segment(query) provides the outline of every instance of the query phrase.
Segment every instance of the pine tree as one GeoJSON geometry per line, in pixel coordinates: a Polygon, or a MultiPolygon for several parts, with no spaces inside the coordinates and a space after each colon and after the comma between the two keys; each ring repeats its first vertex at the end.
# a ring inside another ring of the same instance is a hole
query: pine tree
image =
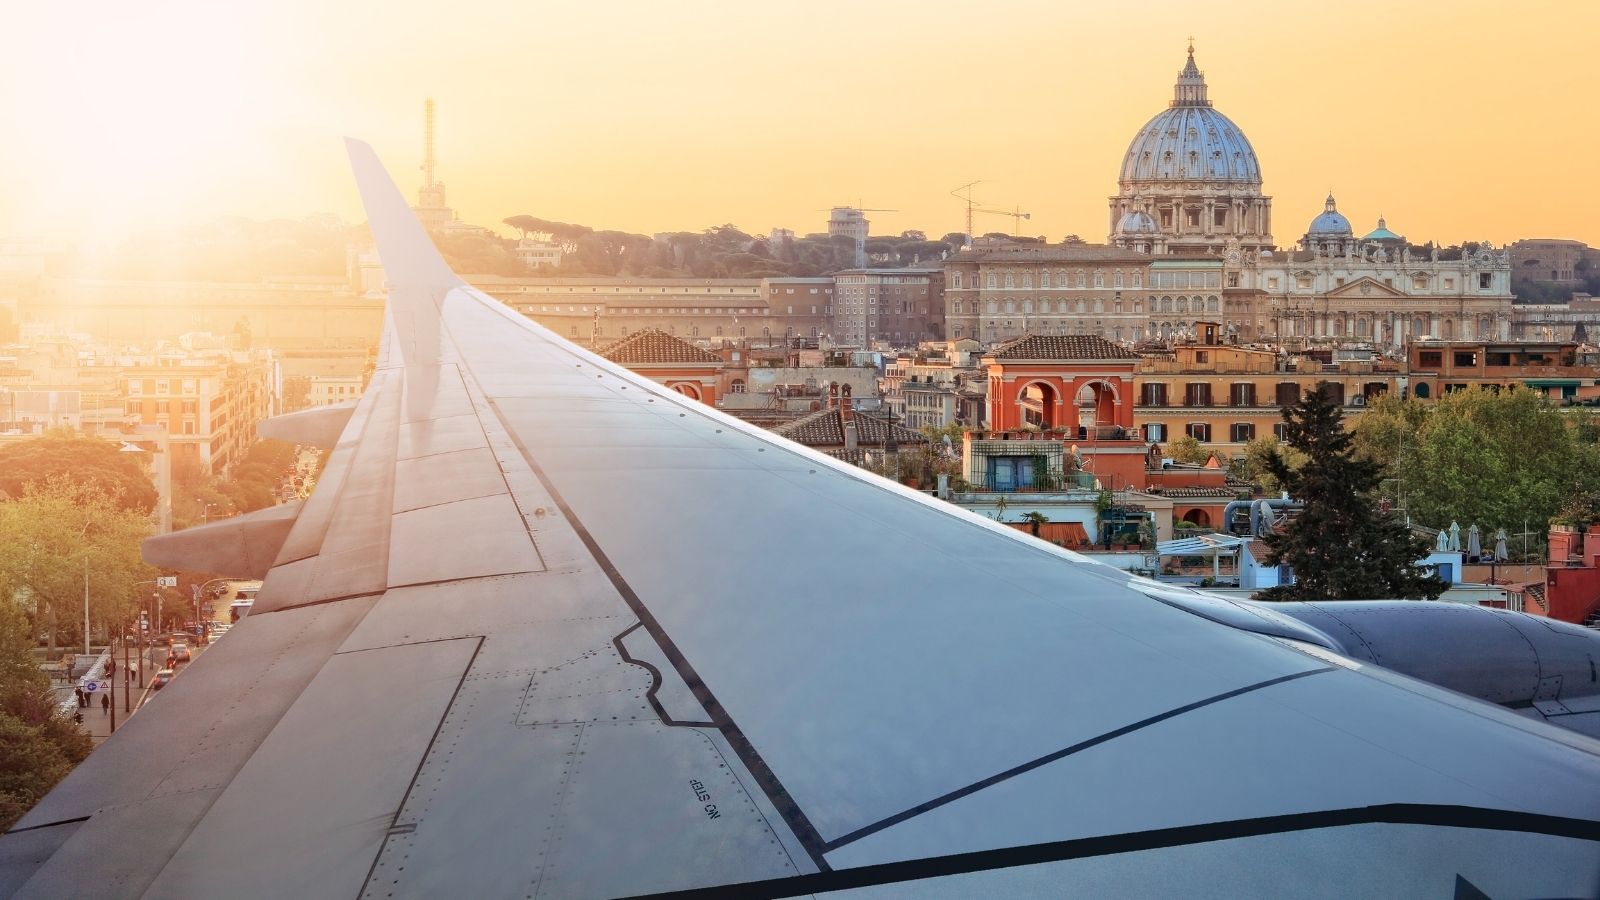
{"type": "Polygon", "coordinates": [[[1436,599],[1445,586],[1416,563],[1430,552],[1428,542],[1412,533],[1406,523],[1378,509],[1372,496],[1381,478],[1380,464],[1354,456],[1351,437],[1342,427],[1340,409],[1320,386],[1283,412],[1286,443],[1307,457],[1298,468],[1292,468],[1279,453],[1267,460],[1267,469],[1304,508],[1281,532],[1265,535],[1269,565],[1292,565],[1296,583],[1262,591],[1259,599],[1306,601],[1361,599],[1436,599]]]}

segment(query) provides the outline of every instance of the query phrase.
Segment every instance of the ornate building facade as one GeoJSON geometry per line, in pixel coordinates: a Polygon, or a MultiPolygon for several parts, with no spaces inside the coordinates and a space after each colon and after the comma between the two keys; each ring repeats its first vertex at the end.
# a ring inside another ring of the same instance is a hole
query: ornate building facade
{"type": "Polygon", "coordinates": [[[1151,253],[1206,253],[1219,256],[1231,250],[1255,253],[1274,246],[1271,234],[1271,198],[1263,195],[1261,166],[1247,137],[1230,119],[1212,107],[1204,77],[1196,65],[1191,44],[1186,65],[1179,74],[1169,108],[1154,116],[1135,134],[1124,157],[1118,181],[1118,194],[1110,198],[1110,244],[1151,253]]]}
{"type": "Polygon", "coordinates": [[[996,343],[1026,334],[1099,336],[1115,341],[1193,339],[1196,321],[1221,321],[1225,338],[1296,345],[1353,341],[1398,350],[1410,339],[1504,340],[1511,331],[1510,255],[1486,245],[1468,252],[1418,252],[1380,218],[1377,228],[1359,237],[1331,194],[1292,250],[1277,250],[1271,236],[1271,199],[1262,193],[1261,165],[1244,131],[1212,107],[1192,49],[1168,107],[1143,126],[1130,143],[1111,205],[1109,244],[1007,244],[964,251],[946,260],[947,336],[996,343]]]}

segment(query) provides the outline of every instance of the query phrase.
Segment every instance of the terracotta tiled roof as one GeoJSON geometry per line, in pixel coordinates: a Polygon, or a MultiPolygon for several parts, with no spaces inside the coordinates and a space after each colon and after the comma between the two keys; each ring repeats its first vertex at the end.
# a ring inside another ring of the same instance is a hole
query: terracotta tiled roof
{"type": "MultiPolygon", "coordinates": [[[[810,447],[843,447],[845,443],[843,419],[838,408],[827,408],[773,429],[775,433],[810,447]]],[[[857,411],[853,416],[856,425],[858,446],[882,447],[892,427],[896,443],[901,445],[926,443],[928,439],[920,433],[897,424],[892,425],[885,420],[857,411]]]]}
{"type": "Polygon", "coordinates": [[[1181,499],[1227,498],[1236,500],[1242,492],[1241,490],[1221,487],[1173,487],[1160,489],[1159,494],[1168,498],[1181,499]]]}
{"type": "Polygon", "coordinates": [[[724,361],[719,356],[663,331],[652,329],[638,332],[614,342],[599,350],[599,355],[611,361],[624,365],[662,363],[698,363],[719,364],[724,361]]]}
{"type": "Polygon", "coordinates": [[[1086,335],[1025,335],[998,348],[988,355],[998,360],[1081,360],[1140,359],[1139,355],[1101,337],[1086,335]]]}

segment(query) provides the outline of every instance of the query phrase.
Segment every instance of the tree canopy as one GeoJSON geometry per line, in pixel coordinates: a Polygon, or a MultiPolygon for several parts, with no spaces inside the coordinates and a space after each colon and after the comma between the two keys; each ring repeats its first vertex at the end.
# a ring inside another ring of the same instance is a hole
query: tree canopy
{"type": "Polygon", "coordinates": [[[10,826],[91,751],[90,739],[59,714],[48,680],[31,655],[32,637],[23,610],[10,600],[0,601],[0,831],[10,826]]]}
{"type": "Polygon", "coordinates": [[[0,598],[26,598],[31,605],[32,629],[44,637],[52,654],[58,644],[81,642],[85,572],[88,578],[92,626],[121,623],[131,616],[136,582],[153,578],[153,570],[140,558],[139,543],[152,530],[147,515],[127,509],[98,487],[57,476],[45,482],[30,484],[23,496],[0,505],[0,598]]]}
{"type": "Polygon", "coordinates": [[[1565,411],[1551,404],[1542,393],[1518,387],[1497,392],[1475,387],[1428,401],[1384,397],[1370,407],[1353,426],[1357,455],[1382,466],[1392,481],[1384,487],[1388,497],[1404,504],[1413,520],[1438,528],[1453,521],[1488,528],[1522,529],[1524,522],[1545,524],[1574,493],[1600,488],[1600,449],[1596,448],[1593,426],[1582,410],[1565,411]]]}
{"type": "Polygon", "coordinates": [[[1354,599],[1436,599],[1445,586],[1416,563],[1430,552],[1427,541],[1414,534],[1405,522],[1381,509],[1374,494],[1382,475],[1378,463],[1356,456],[1352,436],[1343,429],[1340,407],[1330,402],[1320,386],[1283,411],[1287,444],[1306,458],[1296,469],[1280,453],[1265,459],[1266,469],[1304,508],[1284,529],[1264,535],[1268,565],[1292,565],[1296,582],[1262,591],[1260,599],[1314,601],[1354,599]]]}
{"type": "Polygon", "coordinates": [[[0,446],[0,492],[11,498],[22,497],[29,482],[42,483],[58,477],[94,487],[99,492],[114,499],[123,509],[149,514],[156,504],[157,492],[142,463],[148,454],[121,453],[117,444],[64,429],[56,429],[36,438],[0,446]]]}

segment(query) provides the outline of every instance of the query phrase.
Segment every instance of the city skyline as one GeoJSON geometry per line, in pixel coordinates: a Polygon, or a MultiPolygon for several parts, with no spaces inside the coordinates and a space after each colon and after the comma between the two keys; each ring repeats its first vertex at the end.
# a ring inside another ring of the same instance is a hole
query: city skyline
{"type": "MultiPolygon", "coordinates": [[[[977,178],[983,204],[1033,213],[1022,233],[1105,240],[1104,204],[1130,136],[1167,103],[1191,33],[1216,106],[1252,137],[1275,208],[1274,242],[1292,245],[1331,189],[1360,234],[1382,217],[1414,242],[1549,237],[1598,238],[1585,215],[1597,178],[1580,163],[1600,124],[1555,112],[1580,71],[1581,36],[1600,21],[1596,10],[1538,3],[1513,21],[1485,2],[1386,10],[1383,30],[1362,16],[1292,13],[1275,4],[1253,3],[1222,27],[1165,3],[1134,22],[1112,10],[1017,3],[962,17],[955,6],[884,4],[857,11],[825,6],[800,17],[781,10],[698,4],[678,9],[637,8],[620,28],[595,10],[405,10],[379,19],[368,10],[212,11],[186,3],[151,11],[106,10],[91,24],[49,7],[23,10],[24,25],[7,35],[0,93],[28,127],[0,151],[0,165],[26,176],[0,198],[0,232],[108,241],[128,231],[235,215],[296,218],[326,211],[360,222],[335,138],[348,132],[369,137],[409,190],[420,183],[422,97],[438,100],[440,177],[463,220],[494,226],[518,212],[641,233],[696,229],[729,221],[754,234],[776,227],[823,231],[827,206],[857,202],[898,211],[873,214],[874,233],[962,231],[963,206],[947,191],[977,178]],[[1559,122],[1558,140],[1526,140],[1538,123],[1559,122]],[[1408,47],[1472,46],[1460,55],[1408,47]],[[478,52],[444,54],[431,48],[464,46],[478,52]]],[[[975,230],[1010,232],[1011,219],[991,216],[975,230]]]]}

